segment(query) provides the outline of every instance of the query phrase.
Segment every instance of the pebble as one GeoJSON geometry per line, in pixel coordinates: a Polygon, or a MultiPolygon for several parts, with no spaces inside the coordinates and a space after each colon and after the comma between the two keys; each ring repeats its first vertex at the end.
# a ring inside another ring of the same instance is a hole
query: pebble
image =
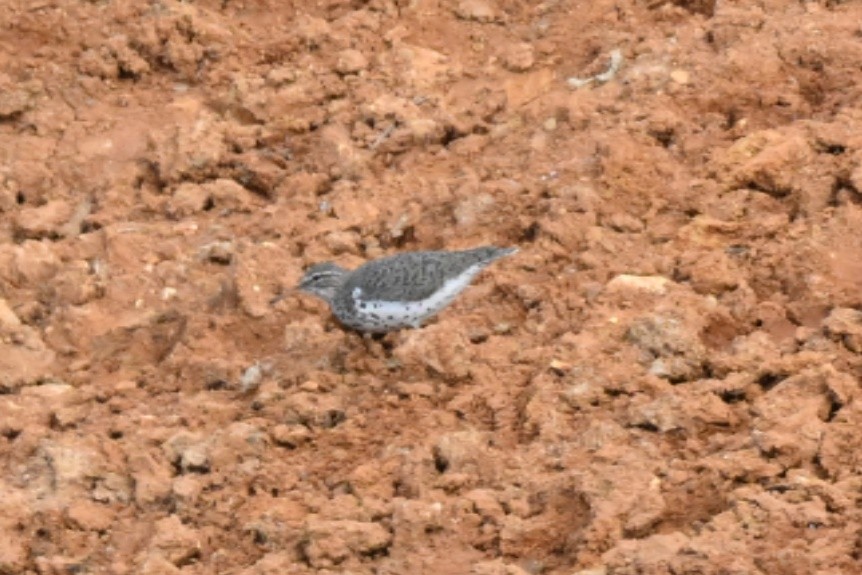
{"type": "Polygon", "coordinates": [[[494,6],[489,3],[482,0],[462,0],[455,9],[456,16],[465,20],[470,20],[482,23],[487,23],[492,22],[498,19],[497,12],[494,6]]]}

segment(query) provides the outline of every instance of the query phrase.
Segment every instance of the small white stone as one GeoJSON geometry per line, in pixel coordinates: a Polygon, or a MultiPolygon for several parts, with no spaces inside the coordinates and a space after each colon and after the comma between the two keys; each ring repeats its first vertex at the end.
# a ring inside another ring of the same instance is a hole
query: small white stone
{"type": "Polygon", "coordinates": [[[339,53],[335,67],[336,71],[342,74],[356,74],[364,70],[368,67],[368,61],[364,55],[359,51],[354,49],[348,49],[339,53]]]}
{"type": "Polygon", "coordinates": [[[625,274],[620,274],[609,281],[606,287],[608,292],[640,291],[658,295],[666,293],[667,287],[671,280],[662,276],[640,276],[625,274]]]}
{"type": "Polygon", "coordinates": [[[260,363],[256,363],[245,370],[240,379],[240,388],[243,393],[249,392],[259,387],[262,380],[264,371],[260,363]]]}
{"type": "Polygon", "coordinates": [[[690,79],[690,75],[687,71],[680,69],[675,69],[670,72],[670,78],[676,83],[681,85],[685,85],[689,83],[690,79]]]}

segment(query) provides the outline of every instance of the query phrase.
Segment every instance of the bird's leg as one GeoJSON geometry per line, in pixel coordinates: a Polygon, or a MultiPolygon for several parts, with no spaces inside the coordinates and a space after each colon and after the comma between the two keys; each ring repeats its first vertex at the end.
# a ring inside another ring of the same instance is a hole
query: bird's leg
{"type": "Polygon", "coordinates": [[[361,335],[361,339],[366,353],[373,356],[380,356],[381,350],[385,356],[387,353],[387,343],[385,338],[387,334],[383,333],[375,333],[363,332],[361,335]]]}

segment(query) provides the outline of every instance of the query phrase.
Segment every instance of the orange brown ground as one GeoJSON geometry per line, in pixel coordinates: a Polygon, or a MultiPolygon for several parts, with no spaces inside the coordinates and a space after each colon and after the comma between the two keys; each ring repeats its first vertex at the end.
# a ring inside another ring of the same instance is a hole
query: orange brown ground
{"type": "Polygon", "coordinates": [[[279,1],[3,0],[0,6],[0,574],[377,574],[576,575],[673,573],[794,574],[859,572],[862,553],[862,57],[862,4],[842,1],[716,0],[359,0],[279,1]],[[348,266],[401,250],[467,247],[485,243],[520,246],[521,253],[490,268],[455,304],[428,327],[368,341],[338,328],[321,302],[291,295],[272,307],[269,301],[296,281],[305,265],[330,258],[348,266]],[[611,81],[572,88],[565,80],[603,72],[613,49],[622,51],[624,65],[611,81]]]}

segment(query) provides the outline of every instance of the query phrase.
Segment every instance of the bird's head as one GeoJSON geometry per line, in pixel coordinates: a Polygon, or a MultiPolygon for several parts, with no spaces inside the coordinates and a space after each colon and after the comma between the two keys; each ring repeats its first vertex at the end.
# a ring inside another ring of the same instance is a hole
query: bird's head
{"type": "Polygon", "coordinates": [[[337,289],[340,286],[348,272],[347,270],[331,262],[324,262],[310,267],[305,273],[296,288],[298,290],[318,297],[331,304],[337,289]]]}

